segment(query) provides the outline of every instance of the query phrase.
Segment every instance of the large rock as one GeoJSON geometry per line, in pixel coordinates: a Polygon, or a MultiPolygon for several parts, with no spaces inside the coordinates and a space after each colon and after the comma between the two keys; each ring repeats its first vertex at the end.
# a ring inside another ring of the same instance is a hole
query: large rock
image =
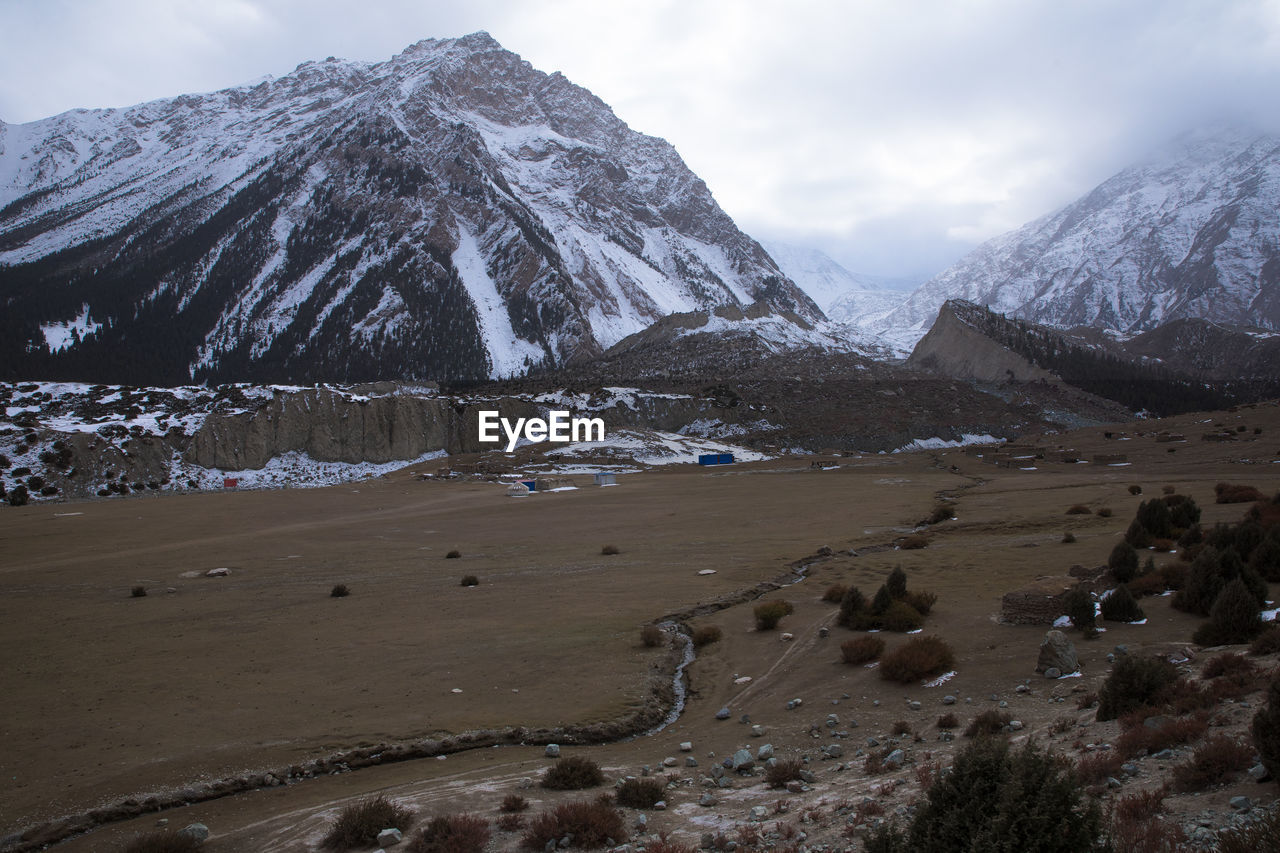
{"type": "Polygon", "coordinates": [[[1043,673],[1052,668],[1056,668],[1062,674],[1069,674],[1079,671],[1079,663],[1077,653],[1074,645],[1063,632],[1056,630],[1049,630],[1045,635],[1040,646],[1036,672],[1043,673]]]}

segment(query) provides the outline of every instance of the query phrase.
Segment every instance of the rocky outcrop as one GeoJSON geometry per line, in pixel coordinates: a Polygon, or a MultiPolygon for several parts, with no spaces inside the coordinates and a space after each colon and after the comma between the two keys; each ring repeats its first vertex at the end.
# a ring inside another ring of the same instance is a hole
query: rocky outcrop
{"type": "Polygon", "coordinates": [[[959,379],[991,383],[1045,381],[1058,383],[1057,377],[1009,349],[996,342],[962,318],[955,303],[946,301],[942,306],[930,331],[917,344],[907,362],[910,366],[959,379]]]}

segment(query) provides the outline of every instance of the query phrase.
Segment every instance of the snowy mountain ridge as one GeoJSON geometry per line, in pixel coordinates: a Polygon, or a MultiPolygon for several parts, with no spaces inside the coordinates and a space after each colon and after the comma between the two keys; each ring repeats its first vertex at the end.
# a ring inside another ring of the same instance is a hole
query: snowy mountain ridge
{"type": "Polygon", "coordinates": [[[913,342],[925,334],[946,299],[965,299],[1012,317],[1062,328],[1086,326],[1134,335],[1179,319],[1198,318],[1231,325],[1280,329],[1280,137],[1231,131],[1215,131],[1184,136],[1145,163],[1122,170],[1070,205],[989,241],[922,286],[896,310],[866,325],[867,330],[913,342]]]}
{"type": "Polygon", "coordinates": [[[558,74],[543,74],[482,32],[460,38],[420,41],[387,62],[309,61],[283,77],[211,93],[158,100],[125,109],[78,110],[23,125],[0,124],[0,291],[6,301],[4,360],[14,375],[177,384],[192,380],[473,379],[508,375],[591,357],[669,313],[764,306],[821,326],[822,312],[724,212],[668,142],[633,131],[597,98],[558,74]]]}

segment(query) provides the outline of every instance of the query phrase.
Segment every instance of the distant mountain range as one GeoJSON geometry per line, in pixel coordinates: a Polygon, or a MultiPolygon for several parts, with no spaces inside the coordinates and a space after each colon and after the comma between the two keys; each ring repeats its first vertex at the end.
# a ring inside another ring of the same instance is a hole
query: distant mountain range
{"type": "Polygon", "coordinates": [[[863,325],[866,330],[909,345],[925,334],[947,299],[964,299],[1011,317],[1060,328],[1083,327],[1112,330],[1128,335],[1148,332],[1173,321],[1200,319],[1227,325],[1280,329],[1280,137],[1222,130],[1185,136],[1146,162],[1124,169],[1072,204],[986,243],[918,289],[896,309],[863,325]]]}
{"type": "Polygon", "coordinates": [[[78,110],[25,125],[0,125],[0,360],[5,376],[174,384],[205,380],[310,381],[386,378],[454,380],[506,376],[587,359],[671,313],[750,308],[796,323],[787,334],[824,322],[818,306],[783,273],[760,245],[739,230],[668,143],[630,130],[603,102],[557,73],[546,76],[481,32],[461,38],[419,42],[387,62],[309,61],[287,76],[229,90],[160,100],[125,109],[78,110]]]}

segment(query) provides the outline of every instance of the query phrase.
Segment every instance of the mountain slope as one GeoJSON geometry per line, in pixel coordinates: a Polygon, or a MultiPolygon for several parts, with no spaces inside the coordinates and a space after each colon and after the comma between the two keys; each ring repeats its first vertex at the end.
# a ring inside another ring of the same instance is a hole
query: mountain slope
{"type": "Polygon", "coordinates": [[[870,326],[903,303],[920,281],[916,280],[881,277],[851,272],[821,251],[780,242],[767,240],[761,243],[784,273],[817,304],[831,321],[861,327],[870,326]]]}
{"type": "Polygon", "coordinates": [[[130,382],[355,380],[379,377],[465,379],[508,375],[589,357],[671,313],[764,303],[780,312],[819,322],[823,315],[756,243],[739,230],[667,142],[632,131],[593,95],[557,74],[543,75],[482,32],[458,39],[422,41],[385,63],[309,62],[280,79],[204,95],[189,95],[118,110],[75,111],[24,125],[0,125],[0,347],[6,375],[130,382]]]}
{"type": "Polygon", "coordinates": [[[918,289],[901,307],[871,327],[876,331],[906,330],[917,339],[926,331],[946,299],[966,299],[1008,316],[1059,327],[1088,326],[1136,334],[1177,319],[1200,318],[1220,323],[1280,328],[1280,137],[1223,131],[1184,138],[1148,162],[1122,171],[1073,204],[985,244],[918,289]]]}

